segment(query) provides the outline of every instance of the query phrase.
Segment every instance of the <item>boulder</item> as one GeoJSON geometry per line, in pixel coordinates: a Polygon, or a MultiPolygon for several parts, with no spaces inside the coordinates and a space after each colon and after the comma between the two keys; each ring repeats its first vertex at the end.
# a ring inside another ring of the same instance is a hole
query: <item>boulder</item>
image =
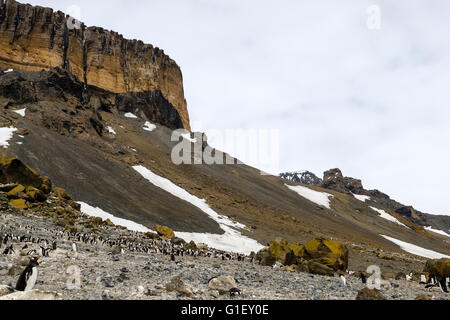
{"type": "Polygon", "coordinates": [[[214,291],[214,290],[218,291],[221,295],[229,293],[230,289],[234,288],[236,287],[236,283],[235,279],[231,276],[219,276],[221,277],[216,277],[210,280],[208,284],[208,289],[214,291]]]}
{"type": "Polygon", "coordinates": [[[346,246],[338,242],[329,240],[321,239],[314,239],[304,245],[302,250],[299,252],[299,256],[304,259],[309,261],[311,260],[317,262],[330,268],[336,271],[340,270],[345,272],[348,268],[348,250],[346,246]]]}
{"type": "Polygon", "coordinates": [[[192,295],[192,291],[188,288],[185,285],[180,276],[176,276],[171,279],[169,283],[166,284],[166,289],[169,293],[174,291],[180,294],[180,295],[184,295],[189,297],[192,295]]]}
{"type": "Polygon", "coordinates": [[[0,297],[10,294],[14,292],[14,289],[12,287],[4,285],[0,285],[0,297]]]}
{"type": "Polygon", "coordinates": [[[9,205],[13,207],[15,207],[21,209],[27,209],[28,207],[27,201],[23,199],[13,199],[9,201],[9,205]]]}
{"type": "Polygon", "coordinates": [[[175,237],[174,232],[172,229],[166,226],[162,226],[158,225],[156,226],[156,230],[159,236],[166,240],[170,240],[174,238],[175,237]]]}
{"type": "Polygon", "coordinates": [[[356,299],[357,300],[387,300],[387,298],[380,293],[380,291],[375,288],[374,289],[370,289],[366,287],[359,291],[357,296],[356,299]]]}
{"type": "Polygon", "coordinates": [[[423,294],[419,295],[414,299],[417,300],[432,300],[430,296],[423,294]]]}
{"type": "Polygon", "coordinates": [[[428,274],[429,278],[435,277],[437,281],[441,281],[443,279],[447,277],[450,277],[450,259],[448,259],[442,258],[444,259],[434,260],[428,260],[423,270],[423,272],[428,274]]]}
{"type": "Polygon", "coordinates": [[[269,252],[271,256],[275,257],[276,260],[281,262],[285,265],[286,256],[291,253],[292,250],[290,248],[286,240],[284,240],[280,242],[274,241],[270,242],[269,247],[269,252]]]}
{"type": "Polygon", "coordinates": [[[321,187],[328,189],[337,191],[342,193],[346,193],[350,194],[345,185],[345,183],[343,175],[341,171],[342,170],[335,168],[337,169],[332,169],[325,172],[324,171],[324,176],[323,181],[321,185],[321,187]]]}
{"type": "Polygon", "coordinates": [[[265,248],[261,250],[256,254],[255,259],[260,265],[265,266],[273,266],[276,262],[276,258],[270,254],[270,252],[268,248],[265,248]]]}
{"type": "Polygon", "coordinates": [[[61,300],[61,296],[59,293],[55,292],[47,291],[36,290],[33,290],[29,291],[21,292],[16,292],[3,296],[0,297],[0,300],[61,300]]]}
{"type": "Polygon", "coordinates": [[[301,271],[306,272],[313,274],[320,275],[329,276],[333,276],[335,272],[336,271],[327,266],[315,261],[304,261],[299,267],[301,271]]]}
{"type": "Polygon", "coordinates": [[[185,245],[185,249],[190,250],[197,250],[197,246],[194,241],[191,240],[188,244],[185,245]]]}
{"type": "Polygon", "coordinates": [[[0,160],[0,183],[4,184],[8,184],[15,183],[20,184],[24,186],[31,186],[40,190],[45,193],[49,192],[51,188],[51,183],[48,177],[43,177],[39,175],[36,171],[26,165],[20,160],[16,158],[8,158],[3,156],[0,160]]]}

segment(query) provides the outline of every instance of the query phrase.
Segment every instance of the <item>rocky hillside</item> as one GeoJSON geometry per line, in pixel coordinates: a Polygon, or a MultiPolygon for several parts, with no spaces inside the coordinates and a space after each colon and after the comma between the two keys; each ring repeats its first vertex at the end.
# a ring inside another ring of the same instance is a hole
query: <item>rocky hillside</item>
{"type": "Polygon", "coordinates": [[[162,95],[179,113],[183,127],[190,130],[189,117],[184,96],[182,74],[180,69],[175,62],[166,55],[163,50],[140,41],[124,39],[122,35],[96,27],[87,27],[81,23],[77,25],[62,12],[42,7],[19,3],[13,0],[0,0],[0,67],[33,71],[48,70],[52,68],[59,67],[69,72],[84,84],[97,87],[113,93],[141,93],[148,95],[158,90],[162,95]]]}
{"type": "MultiPolygon", "coordinates": [[[[182,84],[178,67],[160,51],[136,41],[128,41],[115,34],[95,28],[67,29],[64,14],[7,0],[1,4],[0,35],[0,96],[0,156],[17,159],[71,194],[74,207],[68,212],[44,204],[56,197],[34,185],[24,185],[14,179],[4,184],[17,184],[18,190],[5,188],[3,196],[6,204],[1,214],[15,206],[20,208],[17,215],[30,215],[29,225],[36,216],[36,203],[42,203],[49,217],[57,217],[56,226],[64,228],[85,228],[91,217],[101,224],[115,224],[136,233],[141,237],[158,229],[158,225],[170,227],[177,238],[216,250],[245,255],[265,250],[268,244],[283,240],[299,249],[314,239],[327,239],[338,242],[348,249],[348,270],[363,271],[370,265],[377,264],[387,273],[405,272],[423,265],[427,258],[450,257],[450,236],[427,229],[417,212],[407,213],[379,191],[365,191],[360,181],[345,177],[337,170],[328,172],[320,185],[307,185],[273,176],[261,175],[259,170],[236,161],[232,164],[179,164],[172,162],[173,148],[183,141],[193,149],[223,157],[223,153],[185,131],[178,141],[172,141],[173,128],[188,128],[187,111],[180,107],[182,84]],[[107,81],[112,77],[122,83],[116,87],[107,81]],[[60,213],[68,221],[61,221],[60,213]]],[[[311,266],[303,252],[295,252],[294,272],[306,272],[311,266]]],[[[193,153],[187,158],[196,161],[201,153],[193,153]]],[[[45,220],[45,215],[38,214],[39,221],[45,220]]],[[[108,256],[102,251],[102,261],[108,256]]]]}

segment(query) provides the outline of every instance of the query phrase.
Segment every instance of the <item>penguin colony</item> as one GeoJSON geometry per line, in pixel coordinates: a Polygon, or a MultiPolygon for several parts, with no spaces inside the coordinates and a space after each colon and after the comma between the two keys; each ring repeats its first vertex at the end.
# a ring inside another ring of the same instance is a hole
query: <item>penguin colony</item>
{"type": "MultiPolygon", "coordinates": [[[[58,247],[58,242],[70,242],[73,253],[78,254],[80,244],[92,246],[108,247],[112,249],[116,247],[120,247],[120,253],[124,255],[126,251],[147,254],[160,254],[166,256],[172,261],[176,263],[181,262],[176,258],[185,256],[198,257],[223,260],[235,260],[241,262],[254,262],[254,257],[212,249],[211,248],[198,250],[190,249],[186,248],[184,243],[176,244],[169,240],[157,239],[146,240],[146,242],[142,242],[123,237],[112,239],[102,235],[83,233],[72,233],[65,230],[59,230],[55,232],[52,239],[47,239],[31,235],[39,233],[36,227],[26,225],[17,227],[18,232],[14,232],[3,225],[0,228],[0,253],[4,255],[10,255],[19,253],[30,258],[30,262],[18,279],[15,290],[22,291],[32,290],[37,280],[38,271],[37,269],[39,265],[38,260],[41,257],[49,257],[58,247]]],[[[230,295],[241,295],[238,289],[230,293],[230,295]]]]}
{"type": "MultiPolygon", "coordinates": [[[[134,239],[123,237],[112,239],[102,235],[83,233],[72,233],[65,230],[60,230],[56,231],[51,240],[31,235],[38,232],[37,228],[27,225],[18,227],[19,233],[15,233],[9,229],[4,224],[0,228],[0,254],[7,255],[15,254],[17,249],[23,255],[30,256],[30,262],[20,276],[16,285],[16,290],[31,290],[36,282],[37,278],[38,259],[41,257],[47,257],[58,248],[58,242],[66,241],[72,243],[72,250],[78,254],[78,244],[113,248],[119,246],[121,254],[125,254],[125,250],[132,252],[147,254],[161,254],[168,257],[172,262],[179,263],[177,257],[189,256],[194,257],[199,257],[223,260],[221,261],[231,260],[254,263],[254,255],[247,256],[245,255],[227,252],[210,248],[206,249],[196,250],[186,248],[184,243],[176,244],[169,240],[157,239],[150,239],[145,242],[141,242],[134,239]]],[[[448,293],[448,288],[450,285],[450,278],[445,278],[438,281],[435,277],[431,277],[428,282],[424,282],[423,277],[420,284],[424,284],[427,289],[438,287],[444,292],[448,293]]],[[[230,292],[230,296],[236,296],[241,294],[240,289],[234,288],[230,292]]],[[[343,285],[347,285],[345,276],[339,275],[340,279],[343,285]]],[[[362,283],[366,283],[366,277],[361,272],[360,277],[362,283]]],[[[406,276],[406,280],[411,280],[412,274],[406,276]]],[[[139,233],[134,233],[137,237],[139,233]]],[[[351,275],[352,271],[347,273],[351,275]]]]}

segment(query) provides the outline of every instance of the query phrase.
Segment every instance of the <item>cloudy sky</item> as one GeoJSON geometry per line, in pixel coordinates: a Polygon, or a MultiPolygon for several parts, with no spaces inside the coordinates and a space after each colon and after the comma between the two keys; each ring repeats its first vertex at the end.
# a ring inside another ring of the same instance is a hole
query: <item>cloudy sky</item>
{"type": "MultiPolygon", "coordinates": [[[[450,142],[450,88],[450,21],[448,17],[450,2],[445,0],[371,1],[361,0],[321,1],[193,0],[149,1],[127,0],[90,1],[82,0],[27,1],[67,12],[72,5],[81,8],[81,19],[88,25],[97,25],[120,32],[127,38],[139,39],[164,49],[181,67],[184,78],[185,93],[194,130],[201,130],[213,133],[233,129],[251,130],[266,129],[277,130],[279,137],[278,168],[264,167],[261,159],[252,160],[247,154],[238,154],[244,161],[272,172],[308,169],[320,176],[326,169],[339,167],[345,175],[361,178],[366,188],[378,188],[397,200],[426,212],[450,214],[447,183],[450,179],[450,142]],[[381,11],[380,21],[374,11],[366,10],[375,4],[381,11]]],[[[225,142],[217,140],[216,145],[226,149],[225,142]]]]}

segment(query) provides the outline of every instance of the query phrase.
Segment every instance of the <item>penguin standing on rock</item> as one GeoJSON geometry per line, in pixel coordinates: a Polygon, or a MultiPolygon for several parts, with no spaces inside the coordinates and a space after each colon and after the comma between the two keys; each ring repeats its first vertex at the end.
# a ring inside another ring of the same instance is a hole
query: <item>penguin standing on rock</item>
{"type": "Polygon", "coordinates": [[[33,257],[18,279],[16,286],[16,290],[21,291],[28,291],[32,290],[37,280],[38,272],[37,266],[39,265],[38,260],[41,257],[33,257]]]}

